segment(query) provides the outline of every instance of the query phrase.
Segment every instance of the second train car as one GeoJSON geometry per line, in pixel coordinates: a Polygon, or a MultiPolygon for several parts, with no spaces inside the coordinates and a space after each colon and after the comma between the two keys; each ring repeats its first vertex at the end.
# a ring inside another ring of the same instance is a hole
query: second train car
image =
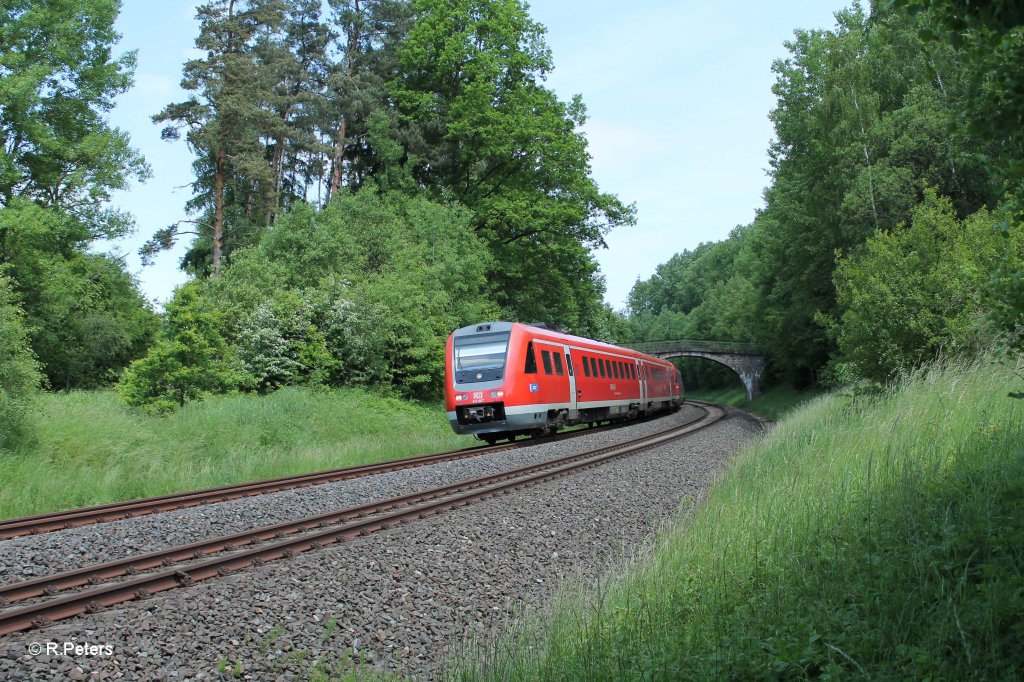
{"type": "Polygon", "coordinates": [[[567,334],[543,326],[509,322],[488,322],[456,329],[447,340],[445,396],[448,418],[456,434],[471,434],[491,443],[503,438],[550,433],[568,425],[634,418],[659,411],[678,409],[684,399],[681,375],[672,363],[630,349],[567,334]]]}

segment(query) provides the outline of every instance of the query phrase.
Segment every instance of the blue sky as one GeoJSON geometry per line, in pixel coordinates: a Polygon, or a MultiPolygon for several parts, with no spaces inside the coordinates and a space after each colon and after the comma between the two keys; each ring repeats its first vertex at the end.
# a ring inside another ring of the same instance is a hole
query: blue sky
{"type": "MultiPolygon", "coordinates": [[[[609,248],[595,252],[607,281],[606,301],[621,309],[632,285],[674,254],[703,242],[723,239],[734,226],[749,223],[761,206],[772,130],[768,115],[773,106],[771,61],[786,55],[783,43],[798,28],[831,28],[834,13],[846,4],[830,0],[747,0],[728,3],[653,0],[613,1],[538,0],[531,3],[531,16],[546,27],[555,67],[547,82],[563,99],[581,93],[588,109],[587,132],[594,176],[602,190],[637,205],[638,225],[614,231],[606,238],[609,248]]],[[[125,255],[147,298],[161,304],[170,298],[175,286],[187,280],[177,267],[187,243],[161,255],[153,266],[142,268],[136,250],[155,231],[185,217],[183,206],[190,196],[192,158],[183,142],[166,143],[150,117],[168,103],[185,98],[179,84],[182,63],[194,54],[196,2],[124,0],[117,27],[122,36],[118,49],[139,51],[134,87],[119,100],[110,117],[113,124],[125,130],[153,168],[153,178],[115,195],[115,203],[137,217],[138,233],[111,246],[125,255]]]]}

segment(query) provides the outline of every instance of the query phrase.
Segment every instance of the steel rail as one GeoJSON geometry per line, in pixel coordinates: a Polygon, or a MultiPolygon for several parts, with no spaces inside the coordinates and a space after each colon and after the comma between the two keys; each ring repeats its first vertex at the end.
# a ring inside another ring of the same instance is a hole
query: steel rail
{"type": "Polygon", "coordinates": [[[104,607],[150,595],[277,559],[429,516],[488,497],[545,481],[660,445],[709,426],[725,416],[725,410],[710,404],[698,420],[657,434],[487,476],[409,495],[226,536],[136,557],[49,576],[50,588],[45,577],[4,587],[6,598],[26,598],[125,575],[144,567],[153,567],[228,549],[236,549],[245,544],[296,533],[305,533],[300,536],[210,559],[188,566],[98,587],[0,613],[0,635],[46,625],[53,621],[99,610],[104,607]],[[337,525],[352,518],[357,520],[337,525]]]}
{"type": "MultiPolygon", "coordinates": [[[[473,479],[469,479],[448,485],[364,504],[213,538],[186,545],[167,548],[143,554],[0,586],[0,609],[12,603],[44,595],[52,596],[57,592],[191,559],[198,559],[205,555],[239,548],[245,544],[259,542],[363,517],[451,494],[593,456],[625,446],[644,443],[649,437],[636,438],[615,444],[473,479]]],[[[662,433],[668,433],[697,421],[703,417],[698,418],[662,433]]]]}
{"type": "Polygon", "coordinates": [[[138,499],[9,519],[0,521],[0,540],[26,535],[46,533],[73,527],[106,522],[241,498],[395,471],[535,445],[544,442],[558,441],[619,425],[611,424],[602,427],[563,433],[540,440],[527,440],[492,446],[479,446],[440,453],[407,457],[389,461],[284,477],[138,499]]]}

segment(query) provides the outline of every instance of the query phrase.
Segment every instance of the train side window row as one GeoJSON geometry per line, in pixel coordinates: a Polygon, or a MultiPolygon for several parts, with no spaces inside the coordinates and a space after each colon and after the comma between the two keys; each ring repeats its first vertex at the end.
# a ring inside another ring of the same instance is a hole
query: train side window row
{"type": "Polygon", "coordinates": [[[648,376],[649,380],[656,382],[666,383],[670,382],[672,375],[671,373],[664,369],[655,367],[656,368],[645,368],[646,375],[648,376]]]}
{"type": "Polygon", "coordinates": [[[591,356],[582,356],[581,361],[585,377],[604,378],[627,379],[637,379],[637,373],[634,365],[627,362],[608,360],[604,358],[595,358],[591,356]]]}
{"type": "MultiPolygon", "coordinates": [[[[581,361],[585,377],[624,379],[631,379],[635,380],[639,377],[635,367],[631,362],[616,361],[583,355],[581,361]]],[[[555,351],[541,350],[541,358],[545,374],[565,375],[566,366],[563,362],[562,353],[555,351]]],[[[524,374],[536,374],[538,370],[532,340],[528,345],[524,370],[524,374]]],[[[641,371],[651,380],[661,380],[663,370],[642,366],[641,371]]]]}

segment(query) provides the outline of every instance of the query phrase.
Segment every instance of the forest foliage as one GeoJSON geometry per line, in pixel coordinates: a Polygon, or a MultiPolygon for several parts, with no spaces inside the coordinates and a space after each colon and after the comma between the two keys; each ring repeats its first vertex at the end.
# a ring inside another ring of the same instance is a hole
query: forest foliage
{"type": "Polygon", "coordinates": [[[750,225],[737,227],[726,240],[682,252],[660,266],[654,276],[635,285],[629,297],[629,320],[635,338],[716,338],[757,342],[771,358],[774,378],[803,385],[863,378],[883,383],[942,354],[972,353],[981,346],[1020,345],[1024,328],[1023,230],[1021,204],[1024,100],[1020,96],[1020,75],[1024,70],[1024,21],[1012,3],[970,5],[942,0],[895,0],[841,10],[832,29],[798,30],[786,45],[789,55],[775,63],[777,105],[771,115],[776,134],[770,148],[770,180],[763,207],[750,225]]]}
{"type": "Polygon", "coordinates": [[[89,250],[101,240],[122,237],[133,229],[132,217],[109,206],[110,194],[148,176],[148,166],[130,144],[126,134],[106,123],[105,116],[116,96],[128,90],[135,61],[134,52],[114,59],[111,48],[118,5],[108,0],[83,0],[65,3],[43,3],[15,0],[5,3],[0,22],[0,273],[9,279],[11,292],[4,304],[18,307],[17,317],[26,330],[28,343],[52,389],[89,388],[111,383],[126,364],[144,353],[154,338],[158,322],[119,258],[89,250]]]}
{"type": "Polygon", "coordinates": [[[148,176],[148,168],[126,135],[105,120],[115,98],[131,86],[135,54],[114,55],[117,0],[13,1],[0,13],[0,256],[5,364],[4,407],[13,416],[40,386],[58,390],[112,385],[131,404],[159,413],[212,392],[269,392],[286,385],[382,387],[407,397],[436,398],[441,388],[443,338],[454,328],[486,317],[548,322],[579,334],[616,341],[688,337],[755,341],[771,356],[773,377],[800,385],[862,377],[882,382],[941,353],[967,352],[995,342],[1020,344],[1024,298],[1021,234],[1022,111],[1019,83],[1024,29],[1011,4],[967,8],[947,0],[893,0],[840,10],[833,28],[796,31],[776,71],[769,186],[756,220],[733,230],[728,239],[679,253],[634,287],[625,317],[603,303],[604,282],[593,254],[609,231],[635,223],[635,207],[598,188],[591,174],[582,98],[560,99],[544,82],[554,65],[543,30],[520,0],[215,0],[197,6],[199,55],[182,66],[183,100],[165,103],[152,118],[170,144],[187,144],[195,160],[188,219],[157,230],[142,251],[147,260],[185,237],[192,241],[181,266],[193,276],[159,315],[150,308],[119,257],[97,252],[96,244],[132,232],[133,218],[110,207],[110,194],[148,176]]]}

